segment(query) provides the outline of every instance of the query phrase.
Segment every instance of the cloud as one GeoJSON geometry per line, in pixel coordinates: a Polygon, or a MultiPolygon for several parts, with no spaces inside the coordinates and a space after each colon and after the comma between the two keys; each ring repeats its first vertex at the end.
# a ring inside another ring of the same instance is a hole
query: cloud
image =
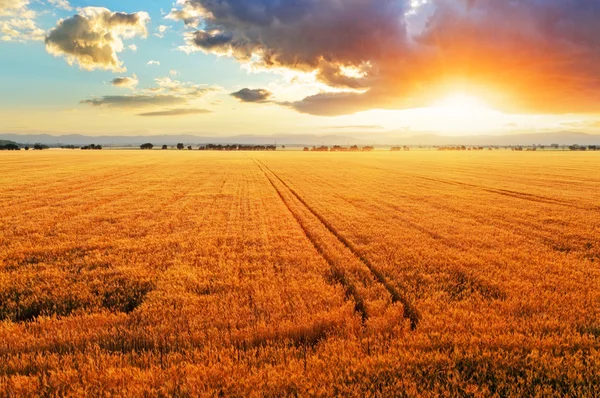
{"type": "Polygon", "coordinates": [[[147,66],[160,66],[160,62],[155,60],[151,60],[147,62],[147,66]]]}
{"type": "Polygon", "coordinates": [[[156,87],[149,89],[149,91],[156,93],[169,93],[178,95],[190,99],[194,99],[199,98],[207,94],[222,91],[222,88],[217,86],[211,86],[199,84],[195,84],[190,82],[183,82],[169,78],[171,77],[161,77],[155,79],[156,87]]]}
{"type": "Polygon", "coordinates": [[[164,25],[160,25],[156,30],[158,31],[153,35],[160,38],[163,38],[166,31],[171,27],[164,25]]]}
{"type": "Polygon", "coordinates": [[[169,71],[169,75],[174,77],[175,76],[179,75],[179,72],[176,70],[172,69],[169,71]]]}
{"type": "Polygon", "coordinates": [[[185,33],[186,45],[180,49],[231,56],[243,63],[257,65],[263,68],[282,68],[313,73],[330,88],[344,89],[347,93],[323,92],[286,105],[302,112],[323,115],[347,114],[375,108],[401,109],[425,106],[456,92],[463,92],[480,98],[494,108],[510,112],[579,113],[600,111],[600,2],[593,0],[529,0],[509,1],[487,0],[346,0],[294,1],[260,0],[180,0],[177,7],[166,17],[199,27],[185,33]]]}
{"type": "Polygon", "coordinates": [[[0,0],[0,16],[13,16],[23,10],[27,9],[28,3],[29,5],[29,0],[0,0]]]}
{"type": "Polygon", "coordinates": [[[129,45],[128,47],[131,51],[136,52],[137,50],[137,46],[134,44],[129,45]]]}
{"type": "Polygon", "coordinates": [[[180,9],[174,8],[164,17],[167,19],[178,21],[183,21],[186,25],[194,27],[199,26],[200,18],[204,15],[202,11],[196,7],[190,2],[183,0],[177,2],[181,7],[180,9]]]}
{"type": "Polygon", "coordinates": [[[87,104],[96,107],[125,108],[133,109],[151,106],[166,106],[186,104],[187,100],[181,97],[172,95],[120,95],[118,96],[105,96],[88,100],[81,101],[82,104],[87,104]]]}
{"type": "Polygon", "coordinates": [[[82,69],[89,70],[102,69],[117,72],[122,72],[126,70],[116,54],[124,50],[123,39],[130,39],[137,36],[147,37],[147,31],[146,26],[150,18],[146,12],[140,12],[129,14],[125,13],[113,12],[105,8],[95,7],[86,7],[79,10],[77,14],[70,18],[60,20],[55,28],[51,30],[46,38],[46,49],[52,55],[64,57],[70,65],[77,63],[82,69]]]}
{"type": "MultiPolygon", "coordinates": [[[[163,108],[168,107],[188,105],[193,101],[201,98],[210,93],[222,91],[222,88],[215,86],[210,86],[177,81],[167,77],[155,78],[155,86],[147,89],[137,90],[132,94],[128,95],[113,95],[97,97],[80,101],[81,104],[85,104],[96,107],[127,109],[139,109],[144,108],[159,107],[163,108]]],[[[125,87],[131,82],[130,78],[117,78],[113,80],[113,85],[125,87]]],[[[137,85],[137,78],[134,74],[135,82],[137,85]]]]}
{"type": "Polygon", "coordinates": [[[173,109],[162,111],[158,111],[142,113],[138,114],[138,116],[150,117],[165,116],[183,116],[199,114],[203,114],[212,113],[212,111],[204,109],[188,109],[182,108],[184,109],[173,109]]]}
{"type": "MultiPolygon", "coordinates": [[[[248,62],[257,57],[260,64],[267,67],[286,67],[308,71],[319,70],[325,79],[339,80],[344,74],[341,66],[367,68],[367,63],[380,59],[387,50],[401,49],[405,44],[406,33],[402,21],[404,14],[403,1],[367,0],[282,2],[271,0],[226,0],[217,2],[208,0],[186,0],[181,10],[194,10],[202,19],[203,27],[188,35],[188,45],[207,52],[231,55],[244,62],[248,62]]],[[[357,85],[361,79],[344,76],[351,85],[357,85]]]]}
{"type": "Polygon", "coordinates": [[[236,98],[242,102],[247,102],[262,103],[266,102],[270,98],[272,94],[268,91],[264,89],[253,89],[245,88],[241,90],[230,94],[232,96],[236,98]]]}
{"type": "Polygon", "coordinates": [[[48,0],[49,3],[54,6],[58,8],[60,8],[69,11],[73,9],[70,4],[68,0],[48,0]]]}
{"type": "Polygon", "coordinates": [[[0,0],[0,40],[5,41],[18,41],[22,42],[29,41],[39,41],[44,40],[44,31],[37,26],[36,21],[37,13],[28,8],[30,2],[27,0],[0,0]]]}
{"type": "Polygon", "coordinates": [[[136,75],[135,74],[131,77],[119,77],[115,78],[110,82],[113,86],[126,88],[133,89],[138,85],[139,81],[136,75]]]}

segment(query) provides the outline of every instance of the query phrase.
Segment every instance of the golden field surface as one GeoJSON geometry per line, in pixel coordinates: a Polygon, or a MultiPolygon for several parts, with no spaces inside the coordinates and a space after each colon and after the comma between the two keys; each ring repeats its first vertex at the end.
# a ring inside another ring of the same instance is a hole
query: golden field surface
{"type": "Polygon", "coordinates": [[[190,151],[23,151],[0,154],[0,395],[5,396],[385,396],[595,396],[600,388],[600,153],[486,151],[482,152],[264,153],[229,153],[190,151]]]}

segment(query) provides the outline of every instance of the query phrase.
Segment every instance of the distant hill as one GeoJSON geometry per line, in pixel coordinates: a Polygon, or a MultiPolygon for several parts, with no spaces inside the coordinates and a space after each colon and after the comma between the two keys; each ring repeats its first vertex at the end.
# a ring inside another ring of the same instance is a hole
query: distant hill
{"type": "Polygon", "coordinates": [[[149,142],[155,145],[175,145],[182,142],[186,145],[213,144],[245,144],[266,145],[270,144],[287,145],[295,144],[300,145],[331,145],[364,144],[363,140],[352,137],[329,135],[324,136],[308,135],[278,135],[274,136],[244,135],[217,137],[212,137],[188,135],[125,136],[106,136],[66,135],[55,136],[46,134],[27,135],[9,134],[0,134],[0,139],[16,139],[26,143],[39,143],[53,146],[70,145],[82,145],[97,144],[105,146],[137,146],[149,142]]]}
{"type": "Polygon", "coordinates": [[[549,145],[553,144],[566,145],[571,145],[575,144],[584,145],[600,145],[600,135],[589,134],[573,132],[553,132],[551,133],[528,133],[512,135],[483,135],[455,136],[423,135],[401,138],[398,142],[405,145],[472,145],[487,146],[491,145],[495,146],[540,145],[549,145]]]}
{"type": "Polygon", "coordinates": [[[29,135],[9,134],[0,134],[0,140],[6,140],[20,142],[25,144],[42,143],[50,146],[99,144],[106,147],[113,146],[138,146],[144,143],[149,142],[155,145],[175,145],[182,142],[186,145],[213,144],[246,144],[265,145],[269,144],[288,145],[374,145],[420,145],[424,146],[465,145],[478,145],[482,146],[493,145],[503,146],[516,145],[548,145],[552,144],[567,145],[577,144],[584,145],[600,145],[600,135],[571,132],[529,133],[510,135],[482,135],[444,136],[433,134],[427,134],[408,136],[404,133],[382,132],[369,135],[364,134],[349,134],[345,136],[331,135],[313,135],[309,134],[299,135],[242,135],[219,137],[198,136],[189,134],[177,135],[133,136],[89,136],[76,134],[55,136],[46,134],[29,135]]]}

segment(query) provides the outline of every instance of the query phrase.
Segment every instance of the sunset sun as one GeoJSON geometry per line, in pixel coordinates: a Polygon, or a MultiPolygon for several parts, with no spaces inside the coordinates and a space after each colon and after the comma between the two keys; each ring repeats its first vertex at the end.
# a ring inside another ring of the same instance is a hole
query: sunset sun
{"type": "Polygon", "coordinates": [[[439,112],[448,114],[471,115],[484,112],[489,112],[493,111],[485,102],[477,97],[467,94],[458,92],[444,97],[432,104],[431,108],[439,112]]]}

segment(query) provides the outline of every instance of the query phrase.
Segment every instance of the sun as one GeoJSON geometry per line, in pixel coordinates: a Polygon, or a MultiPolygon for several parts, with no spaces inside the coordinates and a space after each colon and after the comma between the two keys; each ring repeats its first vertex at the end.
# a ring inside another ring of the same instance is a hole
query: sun
{"type": "Polygon", "coordinates": [[[485,102],[474,96],[463,93],[454,93],[434,103],[430,108],[443,114],[461,116],[473,116],[477,114],[481,114],[483,112],[490,112],[491,108],[487,106],[485,102]]]}
{"type": "Polygon", "coordinates": [[[491,106],[482,97],[476,96],[471,92],[459,91],[444,91],[444,94],[437,96],[430,96],[430,105],[406,109],[394,110],[381,109],[365,111],[349,116],[340,116],[337,123],[345,123],[351,126],[373,125],[374,121],[384,129],[398,133],[419,135],[420,134],[463,135],[480,134],[503,131],[508,123],[514,120],[491,106]]]}

